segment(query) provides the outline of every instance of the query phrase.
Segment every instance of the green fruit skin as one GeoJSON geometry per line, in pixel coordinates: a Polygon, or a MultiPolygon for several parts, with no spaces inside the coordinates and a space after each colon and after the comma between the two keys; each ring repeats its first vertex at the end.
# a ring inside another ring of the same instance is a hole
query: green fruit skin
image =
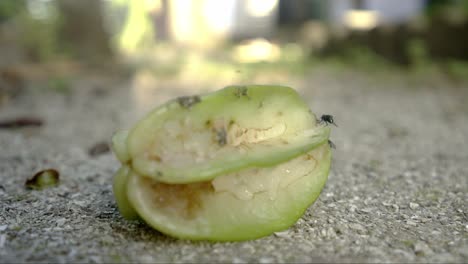
{"type": "MultiPolygon", "coordinates": [[[[278,93],[280,98],[285,99],[285,105],[279,105],[284,109],[290,109],[291,115],[285,117],[293,120],[286,138],[296,143],[283,149],[277,145],[272,148],[258,146],[257,153],[226,157],[205,163],[198,167],[174,168],[148,162],[142,155],[147,148],[154,143],[154,136],[163,122],[190,113],[199,119],[213,118],[213,112],[218,112],[233,100],[232,96],[238,87],[228,87],[220,91],[200,97],[202,103],[196,104],[187,109],[173,101],[169,102],[153,111],[130,131],[123,131],[115,134],[112,141],[115,154],[123,165],[115,175],[113,189],[119,210],[123,217],[130,220],[143,219],[151,226],[165,234],[183,239],[218,241],[241,241],[259,238],[286,229],[295,223],[318,197],[326,182],[330,168],[331,152],[327,142],[330,132],[329,127],[317,126],[314,115],[308,112],[308,107],[293,89],[283,87],[250,86],[248,96],[237,98],[245,103],[258,103],[257,96],[268,96],[268,93],[278,93]],[[273,167],[277,164],[284,164],[311,151],[323,151],[317,167],[307,176],[302,177],[278,192],[276,199],[272,201],[266,193],[257,193],[252,200],[240,200],[231,194],[222,192],[202,197],[203,205],[200,220],[187,220],[152,208],[141,185],[141,179],[147,177],[171,184],[184,184],[205,181],[233,172],[247,170],[251,168],[273,167]],[[314,134],[301,137],[300,131],[314,130],[314,134]],[[165,176],[157,175],[162,170],[165,176]]],[[[234,107],[234,114],[248,116],[248,107],[234,107]]],[[[227,113],[220,113],[221,117],[227,113]]]]}
{"type": "Polygon", "coordinates": [[[112,147],[115,154],[118,160],[123,164],[124,164],[128,163],[131,159],[127,149],[127,140],[129,132],[130,131],[123,130],[125,131],[119,131],[113,135],[112,140],[112,147]]]}
{"type": "Polygon", "coordinates": [[[113,185],[113,189],[114,195],[116,199],[118,209],[121,214],[125,219],[130,220],[134,220],[139,219],[138,213],[135,210],[129,201],[127,195],[127,187],[129,178],[131,171],[130,167],[123,165],[116,173],[114,177],[113,185]]]}
{"type": "Polygon", "coordinates": [[[200,103],[194,105],[188,109],[183,107],[176,101],[172,101],[156,109],[136,125],[129,133],[127,143],[128,154],[132,160],[132,168],[138,173],[166,183],[177,184],[209,180],[226,173],[253,166],[263,167],[277,164],[303,154],[327,141],[329,137],[330,127],[315,126],[315,116],[308,111],[308,106],[294,90],[288,87],[278,86],[248,86],[248,96],[238,98],[236,93],[240,87],[228,87],[219,91],[200,97],[200,103]],[[276,145],[273,147],[265,143],[256,144],[253,150],[243,153],[234,148],[224,147],[225,155],[218,155],[214,158],[200,163],[186,163],[189,165],[172,166],[157,162],[147,157],[147,150],[158,145],[157,136],[166,120],[181,119],[190,115],[200,126],[207,120],[212,120],[218,118],[233,118],[238,122],[243,123],[243,127],[266,127],[280,123],[284,123],[286,127],[284,134],[276,141],[268,142],[276,145]],[[279,139],[286,140],[289,144],[283,145],[279,142],[279,139]],[[285,109],[280,116],[276,116],[279,109],[285,109]],[[315,132],[308,136],[304,131],[310,131],[315,132]]]}
{"type": "Polygon", "coordinates": [[[217,241],[242,241],[260,238],[288,228],[292,225],[303,215],[305,211],[318,197],[326,182],[330,168],[331,154],[329,146],[325,144],[320,147],[324,150],[323,158],[318,162],[318,166],[308,175],[297,180],[282,190],[278,191],[278,196],[272,201],[266,192],[256,194],[252,200],[240,200],[231,194],[223,192],[203,198],[204,210],[200,221],[192,220],[185,220],[176,216],[160,213],[147,202],[148,198],[140,187],[139,181],[141,177],[134,173],[130,177],[127,190],[130,202],[140,215],[149,225],[163,233],[181,239],[217,241]]]}

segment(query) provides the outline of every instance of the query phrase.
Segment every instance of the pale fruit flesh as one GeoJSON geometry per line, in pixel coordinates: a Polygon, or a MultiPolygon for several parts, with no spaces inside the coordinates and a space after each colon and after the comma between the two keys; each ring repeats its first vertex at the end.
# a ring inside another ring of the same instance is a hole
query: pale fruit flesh
{"type": "Polygon", "coordinates": [[[266,168],[252,168],[218,177],[211,181],[186,184],[167,184],[158,182],[148,177],[141,176],[135,173],[129,179],[127,190],[129,198],[133,206],[148,224],[166,234],[186,239],[199,240],[234,241],[258,238],[287,228],[295,223],[302,215],[309,205],[317,198],[327,179],[330,156],[330,150],[327,144],[322,146],[308,153],[283,164],[266,168]],[[251,182],[250,177],[258,178],[251,182]]]}

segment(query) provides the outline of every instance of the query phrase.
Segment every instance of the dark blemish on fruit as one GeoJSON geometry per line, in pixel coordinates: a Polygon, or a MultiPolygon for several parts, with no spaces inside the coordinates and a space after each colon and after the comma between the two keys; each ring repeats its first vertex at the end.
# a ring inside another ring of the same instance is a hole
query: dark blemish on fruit
{"type": "Polygon", "coordinates": [[[248,95],[248,88],[244,86],[239,86],[241,87],[236,87],[235,96],[239,98],[240,98],[244,96],[248,98],[249,99],[251,98],[248,95]]]}
{"type": "Polygon", "coordinates": [[[212,121],[211,120],[207,120],[205,123],[206,128],[207,127],[210,127],[212,125],[212,121]]]}
{"type": "Polygon", "coordinates": [[[160,208],[169,208],[174,205],[174,203],[181,205],[181,209],[180,213],[182,218],[190,220],[195,218],[200,212],[203,206],[202,195],[213,193],[214,189],[210,182],[204,182],[188,184],[168,184],[152,181],[149,178],[147,184],[154,194],[153,198],[154,205],[160,208]]]}
{"type": "Polygon", "coordinates": [[[331,147],[329,148],[336,149],[336,145],[330,140],[328,140],[328,145],[331,147]]]}
{"type": "Polygon", "coordinates": [[[309,154],[308,153],[305,157],[305,160],[314,160],[316,163],[317,161],[314,157],[313,155],[309,154]]]}
{"type": "Polygon", "coordinates": [[[220,128],[222,129],[215,130],[216,134],[216,142],[217,142],[219,146],[223,146],[227,144],[227,134],[225,129],[224,128],[220,128]]]}
{"type": "Polygon", "coordinates": [[[151,154],[149,157],[149,159],[159,162],[163,161],[162,160],[160,156],[159,155],[151,154]]]}
{"type": "Polygon", "coordinates": [[[283,114],[283,112],[279,111],[278,113],[277,111],[277,116],[282,116],[283,114]]]}
{"type": "Polygon", "coordinates": [[[181,107],[188,109],[189,109],[194,105],[201,102],[201,100],[199,96],[183,96],[177,98],[177,101],[181,107]]]}

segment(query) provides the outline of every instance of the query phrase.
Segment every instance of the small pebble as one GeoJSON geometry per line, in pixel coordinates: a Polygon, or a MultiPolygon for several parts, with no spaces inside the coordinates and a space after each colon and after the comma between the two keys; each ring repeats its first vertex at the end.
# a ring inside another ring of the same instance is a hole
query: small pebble
{"type": "Polygon", "coordinates": [[[289,232],[287,229],[286,231],[276,232],[273,234],[277,237],[282,238],[289,238],[290,236],[289,232]]]}
{"type": "Polygon", "coordinates": [[[418,205],[420,204],[414,203],[411,202],[409,205],[411,209],[415,210],[416,209],[420,206],[418,205]]]}

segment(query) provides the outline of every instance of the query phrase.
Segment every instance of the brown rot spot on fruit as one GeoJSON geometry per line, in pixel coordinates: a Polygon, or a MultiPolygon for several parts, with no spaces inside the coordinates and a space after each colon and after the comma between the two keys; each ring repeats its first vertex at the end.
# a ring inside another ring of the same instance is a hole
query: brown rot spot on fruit
{"type": "Polygon", "coordinates": [[[304,158],[306,159],[304,160],[314,160],[316,163],[317,161],[314,156],[310,154],[306,154],[304,158]]]}
{"type": "Polygon", "coordinates": [[[318,163],[317,159],[312,155],[310,154],[306,154],[305,156],[305,160],[312,161],[313,161],[314,166],[312,170],[313,170],[317,167],[318,163]]]}
{"type": "Polygon", "coordinates": [[[179,215],[188,220],[196,218],[203,206],[202,199],[202,195],[208,195],[214,193],[214,189],[212,186],[211,182],[206,182],[187,184],[169,184],[158,182],[145,178],[145,187],[147,185],[152,196],[151,199],[155,207],[165,210],[171,211],[179,215]]]}
{"type": "Polygon", "coordinates": [[[149,159],[157,162],[161,162],[162,160],[160,156],[155,154],[152,154],[148,155],[148,157],[149,159]]]}
{"type": "Polygon", "coordinates": [[[177,101],[181,107],[188,109],[189,109],[194,105],[200,102],[201,102],[201,100],[199,96],[183,96],[178,98],[177,97],[177,101]]]}

